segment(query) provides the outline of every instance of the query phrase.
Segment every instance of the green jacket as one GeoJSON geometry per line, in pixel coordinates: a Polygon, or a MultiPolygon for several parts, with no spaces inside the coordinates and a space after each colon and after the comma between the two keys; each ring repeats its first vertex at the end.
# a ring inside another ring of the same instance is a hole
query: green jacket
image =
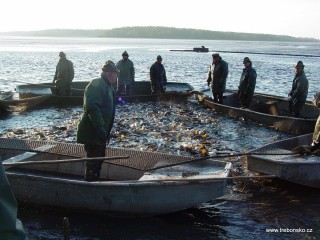
{"type": "Polygon", "coordinates": [[[17,217],[17,203],[15,198],[13,194],[7,178],[1,160],[0,163],[0,240],[26,240],[27,238],[25,233],[21,221],[17,217]]]}
{"type": "Polygon", "coordinates": [[[110,83],[106,80],[102,78],[98,78],[91,81],[88,85],[85,90],[84,97],[84,106],[83,104],[84,113],[78,125],[77,136],[77,142],[80,143],[93,145],[97,145],[106,144],[99,140],[97,135],[97,131],[99,127],[104,127],[108,135],[110,134],[114,120],[115,112],[115,93],[113,88],[110,83]]]}
{"type": "Polygon", "coordinates": [[[121,85],[130,85],[134,83],[135,79],[135,71],[133,62],[129,59],[128,58],[125,62],[123,59],[117,62],[116,66],[120,71],[118,74],[118,84],[121,85]]]}
{"type": "Polygon", "coordinates": [[[220,57],[220,61],[217,63],[212,63],[208,74],[208,80],[207,78],[208,83],[211,83],[212,92],[214,93],[221,94],[225,92],[226,86],[226,82],[228,74],[228,63],[226,62],[220,57]]]}
{"type": "Polygon", "coordinates": [[[301,102],[301,104],[304,104],[306,100],[308,93],[308,88],[309,86],[307,78],[305,75],[304,71],[303,70],[300,74],[296,75],[293,81],[292,85],[292,89],[289,94],[289,96],[291,96],[292,101],[295,102],[301,102]]]}
{"type": "Polygon", "coordinates": [[[71,83],[74,78],[74,69],[73,64],[70,60],[64,59],[65,60],[60,59],[56,67],[55,76],[54,75],[54,80],[58,80],[65,81],[69,83],[71,83]]]}

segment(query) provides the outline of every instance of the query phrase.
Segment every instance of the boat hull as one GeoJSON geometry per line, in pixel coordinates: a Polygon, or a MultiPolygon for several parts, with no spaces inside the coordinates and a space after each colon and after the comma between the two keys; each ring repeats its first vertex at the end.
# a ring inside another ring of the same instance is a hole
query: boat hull
{"type": "Polygon", "coordinates": [[[302,185],[308,186],[309,187],[320,188],[320,157],[310,155],[292,154],[291,150],[300,145],[309,145],[312,141],[312,134],[308,134],[276,142],[254,150],[247,156],[247,169],[265,174],[275,175],[279,178],[302,185]],[[279,155],[263,155],[263,153],[272,153],[276,154],[279,153],[279,155]],[[259,155],[255,155],[254,153],[259,153],[259,155]]]}
{"type": "MultiPolygon", "coordinates": [[[[72,82],[72,92],[71,96],[59,96],[54,94],[54,85],[51,83],[31,84],[19,85],[16,87],[19,97],[18,99],[8,100],[0,100],[0,108],[7,111],[23,111],[35,108],[60,106],[81,106],[83,103],[84,90],[89,82],[79,81],[72,82]]],[[[155,101],[163,101],[179,99],[180,100],[186,100],[188,96],[187,93],[193,89],[193,87],[187,83],[173,82],[168,82],[166,94],[151,94],[150,82],[144,81],[134,83],[132,90],[132,94],[129,96],[120,94],[118,97],[119,103],[130,102],[155,101]]],[[[114,86],[115,90],[116,86],[114,86]]]]}
{"type": "Polygon", "coordinates": [[[226,183],[222,180],[197,182],[193,181],[176,182],[176,181],[163,182],[159,181],[155,182],[88,182],[76,180],[68,180],[56,178],[49,178],[33,175],[8,173],[7,176],[11,185],[16,198],[20,201],[37,205],[43,205],[56,207],[60,207],[87,212],[92,212],[101,214],[125,216],[145,216],[160,215],[180,211],[220,197],[224,194],[226,183]]]}
{"type": "Polygon", "coordinates": [[[306,103],[301,113],[302,117],[297,118],[292,116],[288,109],[289,104],[287,98],[263,94],[255,94],[250,108],[240,108],[236,91],[227,90],[224,97],[224,104],[215,103],[209,96],[210,92],[204,92],[206,97],[198,95],[199,102],[206,107],[214,110],[219,113],[225,114],[234,118],[243,119],[252,121],[288,134],[295,135],[307,134],[313,132],[317,118],[319,114],[319,110],[310,103],[306,103]]]}
{"type": "Polygon", "coordinates": [[[84,161],[58,163],[57,161],[73,158],[77,160],[85,155],[84,147],[80,144],[60,143],[27,140],[5,139],[0,139],[0,150],[1,158],[4,164],[15,162],[38,161],[40,164],[12,166],[6,169],[6,173],[16,198],[21,202],[29,204],[65,208],[71,210],[110,215],[127,216],[147,216],[160,215],[180,211],[222,197],[226,189],[228,176],[232,167],[231,163],[209,160],[193,161],[193,158],[159,153],[145,152],[127,149],[106,147],[106,156],[110,157],[119,156],[129,156],[129,158],[104,162],[101,171],[101,180],[93,182],[84,181],[84,161]],[[41,163],[44,159],[51,160],[51,164],[41,163]]]}

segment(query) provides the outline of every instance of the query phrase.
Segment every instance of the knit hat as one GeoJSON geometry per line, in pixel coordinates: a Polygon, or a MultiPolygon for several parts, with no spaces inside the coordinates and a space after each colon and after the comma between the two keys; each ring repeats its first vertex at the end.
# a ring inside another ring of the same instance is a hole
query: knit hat
{"type": "Polygon", "coordinates": [[[128,51],[124,51],[122,54],[122,56],[126,56],[129,57],[128,53],[126,52],[128,51]]]}
{"type": "Polygon", "coordinates": [[[114,63],[110,60],[106,61],[106,62],[102,68],[102,71],[105,72],[118,72],[116,73],[120,72],[114,63]]]}
{"type": "Polygon", "coordinates": [[[303,62],[302,61],[298,61],[296,65],[295,64],[295,68],[304,68],[303,62]]]}
{"type": "Polygon", "coordinates": [[[251,63],[251,60],[247,57],[245,57],[243,61],[243,63],[247,63],[247,62],[251,63]]]}

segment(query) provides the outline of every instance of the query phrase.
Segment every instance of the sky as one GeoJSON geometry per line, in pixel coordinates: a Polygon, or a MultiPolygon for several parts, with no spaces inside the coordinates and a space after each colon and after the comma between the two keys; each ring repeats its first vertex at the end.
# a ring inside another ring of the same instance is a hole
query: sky
{"type": "Polygon", "coordinates": [[[243,1],[237,0],[199,0],[195,1],[181,0],[161,0],[157,1],[147,0],[53,0],[1,0],[0,32],[15,31],[23,31],[53,29],[108,29],[131,26],[158,26],[199,29],[217,31],[272,34],[281,35],[287,35],[295,37],[303,37],[320,39],[320,0],[247,0],[243,1]]]}

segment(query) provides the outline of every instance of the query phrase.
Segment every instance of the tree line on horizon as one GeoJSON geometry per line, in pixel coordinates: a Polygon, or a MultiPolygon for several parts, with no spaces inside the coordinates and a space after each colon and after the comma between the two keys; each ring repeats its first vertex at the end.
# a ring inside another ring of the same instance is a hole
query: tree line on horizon
{"type": "Polygon", "coordinates": [[[55,29],[36,31],[26,31],[12,32],[0,33],[2,35],[38,36],[49,37],[89,37],[112,38],[145,38],[168,39],[179,39],[212,40],[228,40],[251,41],[285,41],[289,42],[298,41],[320,41],[312,38],[300,38],[283,35],[262,34],[246,33],[231,32],[215,31],[183,28],[163,27],[156,27],[150,26],[148,27],[127,27],[115,28],[108,30],[97,29],[93,30],[75,29],[55,29]]]}

